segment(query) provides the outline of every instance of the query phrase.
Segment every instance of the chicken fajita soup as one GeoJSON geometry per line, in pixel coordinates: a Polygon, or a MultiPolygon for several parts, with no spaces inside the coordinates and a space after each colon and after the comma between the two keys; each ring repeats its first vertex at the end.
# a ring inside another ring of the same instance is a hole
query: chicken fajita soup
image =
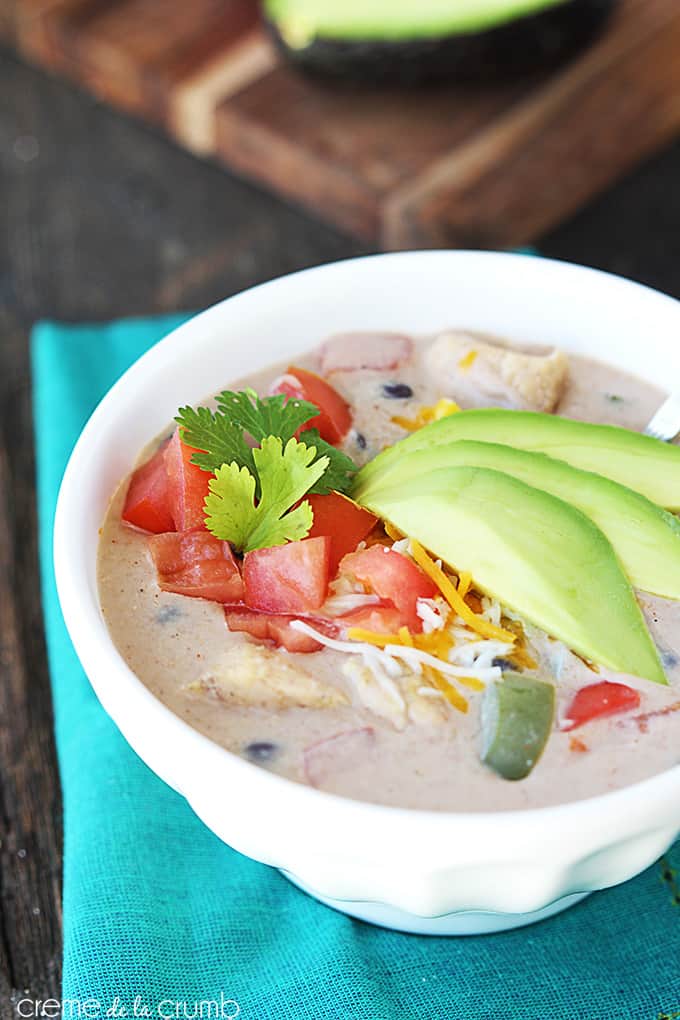
{"type": "Polygon", "coordinates": [[[680,762],[680,448],[639,434],[665,395],[640,379],[593,360],[459,330],[422,338],[360,332],[331,337],[305,357],[230,384],[200,407],[182,407],[164,434],[140,455],[137,469],[119,485],[103,524],[99,552],[99,592],[105,620],[120,654],[150,690],[188,723],[235,754],[293,780],[355,799],[422,809],[480,811],[537,807],[601,794],[647,777],[680,762]]]}

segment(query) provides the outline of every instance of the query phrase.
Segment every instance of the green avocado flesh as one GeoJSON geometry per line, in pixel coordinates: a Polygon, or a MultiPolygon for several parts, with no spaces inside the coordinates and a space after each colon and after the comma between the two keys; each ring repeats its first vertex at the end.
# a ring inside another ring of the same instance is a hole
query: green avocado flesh
{"type": "MultiPolygon", "coordinates": [[[[498,470],[570,503],[589,517],[604,533],[611,543],[633,586],[666,598],[680,599],[680,521],[639,493],[601,475],[580,470],[563,461],[541,454],[498,444],[462,440],[404,454],[400,460],[398,472],[400,483],[407,486],[415,478],[457,466],[483,467],[498,470]]],[[[383,482],[381,473],[373,477],[361,494],[362,500],[371,499],[386,485],[393,485],[395,476],[389,470],[383,482]]]]}
{"type": "Polygon", "coordinates": [[[543,751],[552,728],[555,711],[555,689],[553,685],[537,678],[512,672],[503,673],[503,679],[489,684],[485,691],[481,704],[482,761],[503,778],[509,780],[519,780],[525,778],[533,768],[543,751]]]}
{"type": "Polygon", "coordinates": [[[362,493],[381,475],[381,484],[387,481],[387,471],[395,472],[394,481],[398,478],[398,464],[405,454],[460,440],[499,443],[525,450],[545,453],[581,469],[599,474],[643,494],[650,500],[669,510],[680,511],[680,447],[616,426],[592,424],[535,412],[494,409],[477,409],[456,413],[426,426],[384,451],[365,466],[356,477],[352,496],[361,501],[362,493]]]}
{"type": "Polygon", "coordinates": [[[501,472],[479,467],[452,467],[421,478],[418,485],[397,484],[377,490],[360,502],[418,542],[455,569],[470,572],[478,589],[494,597],[578,653],[617,672],[632,674],[662,684],[667,683],[658,655],[629,582],[608,539],[592,521],[569,503],[501,472]]]}
{"type": "Polygon", "coordinates": [[[525,16],[565,4],[569,0],[456,0],[349,0],[264,0],[265,15],[277,25],[282,35],[290,45],[305,46],[317,38],[340,40],[398,40],[439,37],[457,34],[469,34],[494,28],[525,16]]]}

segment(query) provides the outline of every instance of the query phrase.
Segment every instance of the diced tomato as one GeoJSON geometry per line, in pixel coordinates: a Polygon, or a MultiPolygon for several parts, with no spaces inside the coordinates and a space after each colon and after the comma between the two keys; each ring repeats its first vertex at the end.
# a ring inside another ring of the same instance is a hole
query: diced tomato
{"type": "Polygon", "coordinates": [[[243,599],[244,587],[239,568],[228,543],[219,540],[206,531],[195,530],[155,535],[149,538],[149,547],[156,568],[159,586],[163,590],[224,603],[232,603],[243,599]]]}
{"type": "MultiPolygon", "coordinates": [[[[258,640],[269,640],[291,652],[308,653],[319,651],[324,646],[311,637],[293,628],[289,624],[298,617],[284,614],[278,615],[251,610],[246,607],[225,606],[225,617],[229,630],[247,633],[258,640]]],[[[328,628],[324,627],[317,622],[310,620],[313,626],[325,632],[328,628]]]]}
{"type": "Polygon", "coordinates": [[[329,577],[330,540],[326,535],[292,542],[279,546],[251,551],[245,554],[243,571],[246,605],[250,608],[272,613],[304,614],[319,608],[326,599],[329,577]]]}
{"type": "Polygon", "coordinates": [[[269,621],[269,631],[270,635],[277,645],[284,648],[290,652],[309,653],[323,649],[323,645],[316,641],[310,636],[290,626],[290,624],[294,618],[281,619],[274,616],[269,621]]]}
{"type": "Polygon", "coordinates": [[[269,623],[271,616],[267,614],[248,609],[243,606],[224,606],[226,624],[230,631],[244,632],[259,640],[266,640],[270,638],[269,623]]]}
{"type": "Polygon", "coordinates": [[[319,409],[319,414],[304,424],[303,429],[317,428],[322,439],[332,444],[338,444],[351,428],[352,418],[349,406],[339,393],[319,375],[295,366],[290,366],[287,371],[272,387],[272,393],[283,393],[292,399],[300,399],[311,402],[319,409]]]}
{"type": "Polygon", "coordinates": [[[204,502],[209,490],[209,481],[212,476],[191,462],[191,457],[197,451],[183,442],[180,437],[177,429],[163,452],[169,487],[169,504],[176,531],[186,531],[197,528],[205,528],[204,502]]]}
{"type": "Polygon", "coordinates": [[[638,691],[624,684],[607,681],[603,681],[582,688],[577,692],[568,708],[562,728],[563,731],[569,731],[581,726],[594,719],[613,715],[632,710],[638,707],[640,703],[640,695],[638,691]]]}
{"type": "Polygon", "coordinates": [[[346,574],[355,578],[382,598],[388,599],[399,611],[402,617],[402,622],[413,632],[422,631],[422,622],[416,613],[417,598],[433,598],[437,593],[437,587],[410,558],[383,545],[377,545],[346,555],[340,563],[340,574],[346,574]]]}
{"type": "Polygon", "coordinates": [[[121,518],[126,522],[145,531],[153,533],[171,532],[174,528],[174,521],[170,510],[168,477],[166,472],[163,449],[159,449],[152,458],[133,472],[129,485],[121,518]]]}
{"type": "Polygon", "coordinates": [[[391,333],[380,334],[355,332],[333,336],[324,343],[320,351],[321,370],[325,375],[337,371],[354,371],[362,369],[383,370],[392,370],[412,356],[413,342],[408,336],[391,333]]]}
{"type": "Polygon", "coordinates": [[[387,603],[370,605],[356,609],[340,617],[333,618],[340,631],[340,635],[344,637],[350,628],[359,628],[382,634],[395,634],[404,623],[403,615],[393,604],[387,603]]]}
{"type": "Polygon", "coordinates": [[[331,540],[329,567],[330,577],[334,577],[341,559],[346,554],[355,550],[360,541],[365,539],[377,522],[377,517],[347,497],[337,492],[333,492],[325,495],[313,494],[306,497],[312,508],[314,516],[313,524],[308,537],[329,536],[331,540]]]}

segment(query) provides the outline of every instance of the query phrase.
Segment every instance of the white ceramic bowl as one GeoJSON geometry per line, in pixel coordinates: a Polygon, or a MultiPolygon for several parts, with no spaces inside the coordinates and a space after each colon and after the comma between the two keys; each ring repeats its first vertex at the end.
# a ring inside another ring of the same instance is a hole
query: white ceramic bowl
{"type": "Polygon", "coordinates": [[[169,423],[180,404],[195,403],[231,379],[309,349],[330,333],[358,329],[425,332],[458,325],[498,333],[524,343],[549,344],[606,360],[665,388],[669,380],[680,378],[680,303],[649,289],[593,270],[528,256],[467,252],[425,252],[381,255],[315,268],[268,283],[220,303],[182,326],[142,357],[109,392],[92,416],[73,453],[63,481],[55,524],[55,563],[61,605],[73,643],[99,699],[136,752],[163,779],[186,798],[196,813],[219,838],[248,856],[281,869],[307,891],[339,909],[380,924],[411,931],[452,934],[491,931],[520,925],[562,909],[589,892],[625,881],[652,863],[680,833],[680,766],[626,789],[585,801],[536,810],[482,814],[439,813],[382,807],[336,797],[280,778],[233,755],[198,733],[160,703],[128,668],[111,641],[100,612],[96,580],[97,533],[114,487],[131,468],[139,450],[169,423]]]}

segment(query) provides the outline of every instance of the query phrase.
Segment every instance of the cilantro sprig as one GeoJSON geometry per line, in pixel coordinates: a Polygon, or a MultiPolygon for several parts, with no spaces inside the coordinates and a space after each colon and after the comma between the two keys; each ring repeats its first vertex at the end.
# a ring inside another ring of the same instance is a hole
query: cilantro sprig
{"type": "Polygon", "coordinates": [[[255,500],[256,479],[246,466],[240,467],[234,462],[222,465],[209,482],[210,491],[205,501],[206,523],[209,530],[218,537],[229,541],[242,552],[279,545],[305,537],[313,524],[313,512],[307,499],[296,505],[328,467],[327,457],[316,458],[316,450],[292,438],[284,446],[280,436],[268,436],[263,439],[260,447],[252,451],[261,493],[259,501],[255,500]]]}
{"type": "Polygon", "coordinates": [[[302,429],[305,424],[318,415],[320,409],[312,403],[280,394],[261,398],[251,388],[241,391],[224,390],[216,398],[217,409],[182,407],[176,417],[183,441],[198,450],[192,456],[192,463],[215,476],[209,483],[210,492],[205,501],[206,527],[217,537],[230,542],[243,552],[305,537],[312,525],[313,515],[309,502],[298,503],[305,494],[347,490],[356,467],[348,456],[323,440],[316,428],[302,429]]]}

